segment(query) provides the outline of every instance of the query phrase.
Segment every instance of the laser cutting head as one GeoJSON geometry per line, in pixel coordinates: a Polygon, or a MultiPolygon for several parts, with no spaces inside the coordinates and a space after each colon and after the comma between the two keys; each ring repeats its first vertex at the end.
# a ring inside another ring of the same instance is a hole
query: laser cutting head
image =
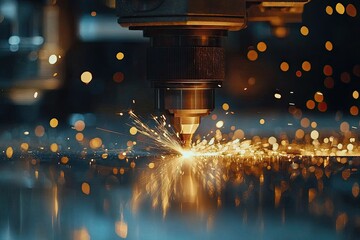
{"type": "Polygon", "coordinates": [[[150,38],[152,46],[148,49],[147,66],[147,76],[155,90],[155,98],[156,107],[166,111],[170,116],[172,124],[179,135],[185,147],[190,148],[192,137],[200,123],[201,117],[209,114],[214,108],[214,94],[215,88],[220,87],[225,77],[225,63],[224,50],[222,46],[222,38],[226,36],[228,30],[239,30],[245,27],[247,14],[255,20],[262,20],[266,21],[273,19],[271,15],[264,15],[263,9],[271,11],[277,23],[282,22],[282,16],[290,17],[294,11],[286,11],[287,8],[291,9],[294,5],[299,6],[309,0],[269,0],[265,1],[253,0],[228,0],[224,1],[214,0],[128,0],[117,0],[117,10],[120,24],[131,29],[137,29],[144,30],[144,36],[150,38]]]}
{"type": "Polygon", "coordinates": [[[152,84],[155,89],[155,102],[158,109],[165,110],[169,115],[174,128],[179,135],[184,145],[189,148],[191,144],[191,139],[199,125],[201,117],[209,114],[214,108],[214,89],[220,86],[225,77],[224,50],[221,46],[221,38],[227,33],[223,31],[204,29],[177,29],[175,30],[163,29],[149,30],[145,30],[144,34],[151,37],[151,47],[148,51],[147,67],[147,75],[152,84]]]}

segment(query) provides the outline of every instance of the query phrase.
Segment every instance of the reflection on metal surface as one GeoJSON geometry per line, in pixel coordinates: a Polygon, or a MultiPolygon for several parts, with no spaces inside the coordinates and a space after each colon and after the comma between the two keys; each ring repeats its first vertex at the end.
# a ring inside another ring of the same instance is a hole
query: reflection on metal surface
{"type": "MultiPolygon", "coordinates": [[[[220,235],[230,237],[240,234],[273,238],[278,231],[288,234],[290,239],[296,237],[333,239],[352,238],[358,234],[360,213],[356,208],[359,196],[359,186],[358,173],[360,165],[358,144],[354,138],[316,137],[311,142],[295,143],[272,136],[267,138],[255,137],[251,140],[238,139],[224,141],[221,132],[214,133],[216,137],[195,142],[190,149],[183,149],[178,138],[169,128],[165,118],[153,117],[155,127],[144,123],[134,113],[130,112],[133,121],[131,138],[136,137],[139,145],[143,144],[148,152],[140,152],[133,140],[125,149],[106,147],[112,145],[105,138],[93,135],[85,125],[86,117],[73,119],[72,140],[67,137],[58,137],[59,120],[53,117],[47,125],[37,125],[33,132],[28,129],[21,130],[21,143],[8,141],[0,158],[0,191],[9,193],[0,197],[0,235],[13,239],[38,239],[41,235],[48,239],[54,236],[64,239],[111,239],[122,238],[139,239],[148,238],[149,231],[155,239],[168,239],[168,235],[179,229],[184,233],[178,236],[196,238],[200,235],[210,238],[220,235]],[[42,139],[37,146],[31,134],[37,139],[42,139]],[[78,134],[82,134],[83,138],[77,139],[78,134]],[[139,138],[144,135],[151,139],[139,138]],[[79,121],[85,121],[81,127],[79,121]],[[302,230],[298,232],[299,224],[302,230]],[[223,232],[224,227],[229,231],[223,232]]],[[[222,108],[229,109],[225,103],[222,108]]]]}
{"type": "MultiPolygon", "coordinates": [[[[124,139],[127,147],[122,149],[104,136],[95,135],[90,131],[88,114],[71,116],[71,133],[61,132],[59,127],[63,124],[55,117],[46,124],[36,126],[33,131],[27,127],[12,133],[22,135],[12,141],[11,133],[1,135],[3,151],[0,161],[0,192],[4,192],[0,199],[0,236],[6,239],[40,239],[114,239],[119,238],[142,239],[152,237],[159,239],[168,239],[174,231],[180,231],[179,238],[203,238],[214,239],[225,231],[236,236],[243,234],[260,238],[267,236],[274,238],[279,234],[304,238],[340,239],[356,237],[359,231],[360,213],[357,208],[359,197],[359,170],[360,166],[359,147],[356,134],[324,137],[324,133],[319,131],[311,140],[294,142],[284,137],[255,137],[251,140],[244,139],[244,131],[237,139],[224,141],[224,133],[217,129],[209,140],[197,140],[190,149],[183,149],[178,138],[169,128],[165,117],[153,117],[154,124],[144,122],[131,111],[132,122],[128,137],[136,140],[124,139]],[[151,139],[143,139],[144,135],[151,139]]],[[[223,103],[223,108],[228,110],[229,106],[223,103]]]]}
{"type": "Polygon", "coordinates": [[[145,41],[143,37],[141,31],[132,31],[123,28],[119,28],[116,22],[116,16],[101,15],[97,15],[96,18],[89,16],[82,16],[78,23],[78,32],[79,36],[82,41],[102,41],[107,40],[138,41],[145,41]]]}
{"type": "MultiPolygon", "coordinates": [[[[225,238],[240,234],[250,234],[257,237],[273,238],[278,231],[288,235],[291,240],[297,237],[333,239],[353,238],[358,235],[360,214],[357,210],[358,196],[353,194],[359,183],[357,176],[360,164],[358,157],[348,157],[341,163],[336,158],[306,157],[289,159],[284,157],[258,162],[235,158],[222,167],[221,160],[208,163],[207,170],[209,174],[206,179],[192,170],[192,183],[182,179],[184,175],[181,170],[171,167],[174,160],[168,158],[153,169],[140,167],[122,174],[111,170],[118,165],[115,155],[106,160],[96,157],[98,164],[90,166],[80,163],[91,159],[81,159],[77,156],[71,156],[72,164],[60,165],[41,154],[34,163],[34,155],[24,152],[19,159],[1,161],[0,191],[8,193],[1,197],[0,235],[13,239],[38,239],[40,235],[50,240],[54,236],[64,239],[111,239],[122,238],[139,239],[148,238],[149,234],[157,239],[168,239],[168,235],[180,229],[179,237],[197,238],[200,229],[204,229],[201,235],[213,238],[221,233],[225,238]],[[86,181],[92,190],[87,194],[82,194],[82,185],[86,181]],[[155,209],[167,207],[165,216],[155,209]],[[345,178],[342,173],[350,169],[350,176],[345,178]],[[101,161],[111,161],[113,165],[102,165],[101,161]],[[179,182],[172,182],[177,175],[179,182]],[[147,207],[154,206],[155,212],[147,207]],[[190,188],[183,192],[183,187],[190,188]],[[223,232],[225,225],[227,230],[223,232]],[[130,189],[129,184],[134,186],[130,189]]],[[[189,159],[192,164],[194,159],[189,159]]]]}

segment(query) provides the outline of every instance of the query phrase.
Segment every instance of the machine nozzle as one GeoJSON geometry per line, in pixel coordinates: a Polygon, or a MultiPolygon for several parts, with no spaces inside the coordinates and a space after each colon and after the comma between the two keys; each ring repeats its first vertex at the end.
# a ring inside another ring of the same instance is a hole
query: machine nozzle
{"type": "Polygon", "coordinates": [[[225,78],[225,52],[222,46],[222,39],[226,36],[228,31],[239,30],[245,27],[247,17],[253,21],[269,21],[276,24],[288,21],[283,20],[298,21],[304,5],[309,0],[273,0],[269,1],[237,0],[218,1],[214,0],[185,0],[181,1],[171,0],[131,0],[127,1],[116,1],[120,24],[131,29],[144,31],[144,36],[150,38],[151,45],[148,50],[147,61],[147,76],[155,90],[155,103],[157,109],[164,110],[170,114],[174,128],[179,135],[184,147],[190,148],[192,137],[199,125],[201,117],[209,114],[214,108],[214,93],[216,88],[221,87],[222,82],[225,78]]]}
{"type": "Polygon", "coordinates": [[[184,149],[190,149],[191,147],[193,134],[180,134],[180,138],[182,142],[182,145],[184,149]]]}
{"type": "Polygon", "coordinates": [[[180,29],[147,29],[145,32],[146,36],[150,36],[152,40],[152,45],[148,51],[148,65],[147,73],[148,79],[152,81],[153,86],[155,89],[155,101],[157,109],[165,110],[170,116],[171,122],[176,132],[178,133],[184,148],[191,148],[191,142],[193,135],[199,126],[201,117],[208,115],[214,108],[215,96],[215,89],[221,86],[222,82],[225,77],[224,50],[221,46],[221,38],[226,35],[225,31],[220,30],[206,29],[182,28],[180,29]]]}
{"type": "Polygon", "coordinates": [[[204,111],[194,110],[173,110],[170,112],[171,116],[171,121],[173,126],[175,130],[179,135],[182,145],[185,149],[189,149],[191,148],[192,140],[193,135],[197,129],[200,123],[200,116],[204,115],[205,113],[204,111]]]}

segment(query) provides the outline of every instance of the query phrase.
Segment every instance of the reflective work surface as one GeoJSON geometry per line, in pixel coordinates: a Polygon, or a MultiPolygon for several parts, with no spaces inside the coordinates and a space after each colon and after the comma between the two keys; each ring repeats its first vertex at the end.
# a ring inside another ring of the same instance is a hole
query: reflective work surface
{"type": "MultiPolygon", "coordinates": [[[[137,157],[135,168],[127,167],[128,163],[121,165],[117,155],[111,155],[87,159],[75,154],[65,158],[43,153],[36,157],[29,153],[14,156],[10,159],[2,156],[0,162],[0,239],[137,239],[356,239],[360,232],[359,175],[360,157],[275,157],[256,162],[244,159],[227,160],[229,164],[218,164],[224,168],[216,172],[216,166],[208,166],[208,177],[204,178],[192,169],[193,165],[184,162],[179,171],[162,167],[150,157],[137,157]],[[180,176],[165,177],[172,174],[180,176]]],[[[222,158],[213,157],[217,162],[221,162],[222,158]]]]}

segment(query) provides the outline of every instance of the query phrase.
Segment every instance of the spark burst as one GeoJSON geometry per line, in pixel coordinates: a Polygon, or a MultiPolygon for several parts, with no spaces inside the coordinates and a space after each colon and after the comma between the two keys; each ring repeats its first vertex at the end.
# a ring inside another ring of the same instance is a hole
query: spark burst
{"type": "Polygon", "coordinates": [[[237,184],[242,181],[241,169],[248,167],[261,179],[263,168],[271,168],[271,165],[277,164],[282,161],[294,162],[310,156],[355,156],[360,154],[359,147],[352,139],[343,149],[339,147],[339,140],[332,137],[328,138],[322,142],[315,140],[310,143],[303,143],[283,141],[279,144],[275,138],[251,140],[237,139],[227,142],[222,142],[215,139],[222,139],[214,137],[209,140],[205,139],[199,140],[188,150],[183,149],[178,136],[167,122],[165,116],[157,117],[153,116],[155,127],[148,126],[134,113],[130,111],[129,113],[138,132],[151,139],[152,147],[162,152],[155,162],[155,167],[142,173],[138,188],[134,188],[140,193],[134,194],[133,205],[140,200],[140,196],[145,196],[141,190],[145,190],[150,197],[153,209],[160,206],[165,216],[170,204],[199,202],[202,197],[200,193],[205,191],[211,198],[217,198],[218,204],[222,189],[229,180],[237,184]]]}

